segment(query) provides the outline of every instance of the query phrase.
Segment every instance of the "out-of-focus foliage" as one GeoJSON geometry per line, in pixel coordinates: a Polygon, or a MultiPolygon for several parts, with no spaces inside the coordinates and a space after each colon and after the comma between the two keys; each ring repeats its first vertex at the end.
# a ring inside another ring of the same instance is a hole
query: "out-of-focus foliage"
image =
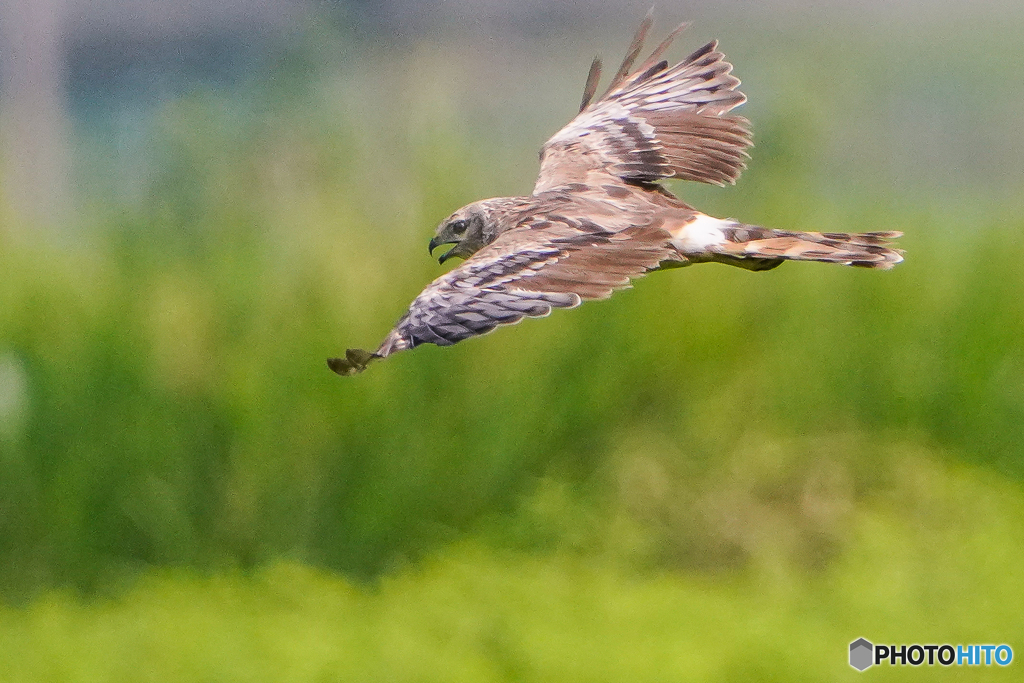
{"type": "MultiPolygon", "coordinates": [[[[841,94],[814,92],[822,54],[845,63],[841,47],[787,45],[770,80],[776,101],[753,112],[758,147],[740,188],[721,191],[680,185],[673,188],[710,212],[797,230],[904,230],[908,261],[889,274],[796,263],[760,275],[714,265],[656,274],[610,299],[445,349],[424,346],[346,380],[329,373],[323,359],[379,340],[421,287],[442,271],[424,252],[434,223],[462,204],[488,194],[528,192],[548,118],[501,125],[462,88],[481,85],[471,46],[415,47],[323,73],[288,59],[267,82],[193,93],[161,108],[147,152],[152,169],[139,202],[90,204],[80,245],[59,247],[12,228],[0,237],[0,586],[13,607],[0,614],[0,666],[24,680],[318,680],[338,678],[478,680],[723,680],[772,678],[819,680],[845,668],[845,644],[861,634],[902,642],[984,642],[1021,636],[1018,616],[1007,611],[1020,593],[1024,411],[1024,222],[1011,187],[999,201],[968,177],[956,191],[888,188],[865,181],[844,190],[833,158],[808,152],[833,143],[842,106],[888,95],[872,80],[843,79],[841,94]],[[46,643],[68,643],[75,656],[58,665],[46,643]],[[188,567],[139,580],[152,567],[188,567]]],[[[576,96],[552,103],[546,90],[542,111],[570,111],[576,96]]],[[[889,54],[860,64],[874,74],[889,54]]],[[[972,83],[968,69],[941,75],[972,83]]],[[[530,70],[514,74],[528,91],[530,70]]]]}
{"type": "MultiPolygon", "coordinates": [[[[121,596],[79,602],[69,593],[55,591],[23,609],[0,608],[0,662],[8,682],[102,680],[111,682],[388,680],[393,681],[486,681],[859,680],[846,661],[848,642],[865,633],[880,642],[947,642],[1007,641],[1019,642],[1021,630],[1017,597],[1024,588],[1020,571],[1024,497],[1007,483],[902,451],[906,480],[849,514],[844,552],[822,570],[809,573],[775,561],[718,581],[682,572],[645,572],[601,554],[496,552],[493,546],[462,542],[366,587],[293,563],[274,563],[248,575],[232,571],[211,576],[164,570],[152,573],[121,596]]],[[[996,667],[973,667],[956,672],[971,680],[1004,680],[1013,672],[996,667]]],[[[906,670],[882,666],[869,674],[882,680],[905,680],[906,670]]]]}

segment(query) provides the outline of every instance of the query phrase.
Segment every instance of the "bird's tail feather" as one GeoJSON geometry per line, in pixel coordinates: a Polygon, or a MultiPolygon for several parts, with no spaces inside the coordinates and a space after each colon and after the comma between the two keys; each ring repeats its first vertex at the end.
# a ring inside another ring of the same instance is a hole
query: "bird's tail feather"
{"type": "Polygon", "coordinates": [[[743,241],[725,243],[719,255],[725,257],[722,261],[731,263],[728,259],[770,261],[769,268],[787,260],[818,261],[860,267],[888,270],[903,260],[903,251],[890,247],[890,241],[902,235],[896,231],[885,231],[862,233],[826,233],[773,230],[761,228],[747,228],[748,232],[762,232],[743,241]]]}
{"type": "Polygon", "coordinates": [[[690,261],[716,261],[752,270],[763,270],[775,267],[787,260],[815,261],[878,269],[890,269],[903,260],[903,252],[890,243],[903,234],[896,231],[884,231],[860,233],[810,232],[778,230],[742,224],[734,221],[717,219],[699,214],[697,218],[673,231],[673,244],[690,261]]]}

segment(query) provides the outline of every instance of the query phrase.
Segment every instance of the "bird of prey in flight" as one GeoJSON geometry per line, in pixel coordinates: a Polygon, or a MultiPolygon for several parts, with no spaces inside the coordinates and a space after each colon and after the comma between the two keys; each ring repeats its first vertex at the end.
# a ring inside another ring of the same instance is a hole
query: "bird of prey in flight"
{"type": "Polygon", "coordinates": [[[708,216],[681,201],[658,181],[675,178],[721,185],[734,183],[744,168],[751,141],[748,120],[728,112],[746,100],[715,40],[673,66],[661,56],[686,24],[673,31],[638,68],[632,69],[651,24],[650,13],[642,22],[623,61],[603,95],[595,97],[602,64],[595,58],[587,78],[580,113],[546,142],[541,151],[539,176],[531,195],[485,199],[460,208],[440,224],[429,244],[431,254],[439,245],[454,245],[439,257],[440,263],[457,256],[465,262],[428,284],[374,352],[350,348],[344,358],[329,359],[328,366],[341,376],[359,373],[371,362],[425,343],[447,346],[529,317],[547,316],[553,308],[572,308],[587,300],[602,299],[651,271],[707,262],[723,263],[755,271],[773,269],[788,260],[816,261],[887,270],[902,260],[902,252],[888,245],[900,232],[828,233],[776,230],[708,216]]]}

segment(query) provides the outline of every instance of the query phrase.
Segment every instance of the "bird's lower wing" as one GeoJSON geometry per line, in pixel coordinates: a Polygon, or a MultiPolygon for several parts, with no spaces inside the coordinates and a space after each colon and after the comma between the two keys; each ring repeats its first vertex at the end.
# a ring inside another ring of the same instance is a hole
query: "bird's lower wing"
{"type": "Polygon", "coordinates": [[[458,267],[431,283],[415,300],[374,353],[351,348],[343,359],[330,359],[327,364],[338,374],[346,375],[360,373],[370,362],[425,343],[444,346],[487,333],[502,325],[514,324],[526,317],[544,317],[556,308],[573,308],[585,300],[607,298],[616,289],[628,287],[631,279],[642,276],[673,255],[669,234],[659,228],[633,227],[613,233],[575,220],[563,222],[556,217],[544,217],[507,232],[458,267]]]}

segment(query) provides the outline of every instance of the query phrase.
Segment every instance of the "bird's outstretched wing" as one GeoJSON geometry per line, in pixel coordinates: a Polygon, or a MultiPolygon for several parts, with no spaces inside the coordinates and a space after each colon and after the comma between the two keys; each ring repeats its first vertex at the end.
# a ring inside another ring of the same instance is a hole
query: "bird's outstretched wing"
{"type": "Polygon", "coordinates": [[[670,177],[722,185],[735,182],[745,166],[746,150],[751,144],[748,120],[726,113],[747,99],[737,88],[741,81],[731,74],[732,67],[717,49],[717,41],[710,42],[673,67],[660,56],[687,24],[680,25],[635,71],[631,70],[651,23],[650,14],[641,25],[622,64],[604,95],[594,101],[601,63],[595,59],[587,78],[581,112],[544,144],[541,154],[541,167],[534,194],[572,183],[598,185],[614,179],[619,182],[647,183],[670,177]]]}
{"type": "Polygon", "coordinates": [[[616,231],[608,231],[585,219],[556,215],[534,215],[517,227],[506,232],[455,269],[433,281],[417,298],[374,353],[351,348],[343,359],[329,359],[328,364],[337,374],[348,375],[362,371],[369,362],[426,343],[448,346],[473,336],[485,334],[502,325],[517,323],[525,317],[544,317],[555,308],[573,308],[585,300],[606,298],[672,256],[669,233],[657,227],[631,227],[616,231]]]}

